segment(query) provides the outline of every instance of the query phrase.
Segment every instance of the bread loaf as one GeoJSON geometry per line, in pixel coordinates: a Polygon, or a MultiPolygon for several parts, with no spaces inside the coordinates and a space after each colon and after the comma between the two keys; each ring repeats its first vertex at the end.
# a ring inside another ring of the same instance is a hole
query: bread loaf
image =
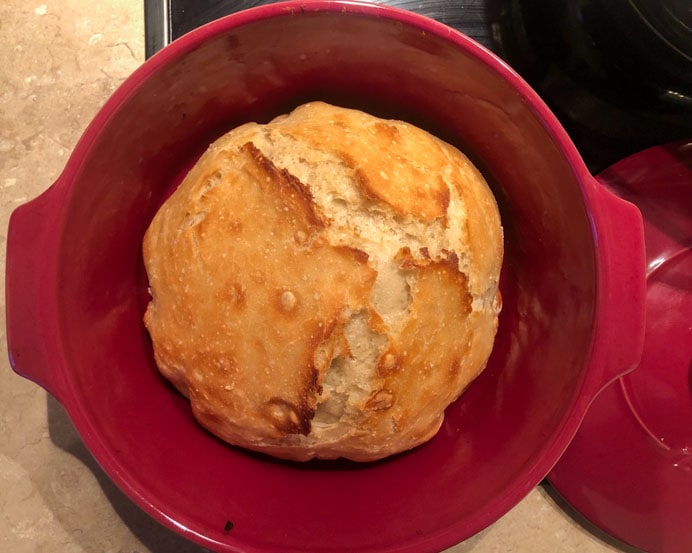
{"type": "Polygon", "coordinates": [[[193,414],[202,426],[231,444],[292,460],[347,458],[363,462],[379,459],[414,447],[432,438],[441,426],[445,410],[483,369],[492,350],[501,305],[498,282],[503,252],[502,230],[496,201],[478,169],[457,149],[410,124],[381,118],[315,101],[263,125],[252,123],[238,127],[213,143],[154,217],[143,241],[143,254],[152,296],[144,317],[160,372],[189,398],[193,414]]]}

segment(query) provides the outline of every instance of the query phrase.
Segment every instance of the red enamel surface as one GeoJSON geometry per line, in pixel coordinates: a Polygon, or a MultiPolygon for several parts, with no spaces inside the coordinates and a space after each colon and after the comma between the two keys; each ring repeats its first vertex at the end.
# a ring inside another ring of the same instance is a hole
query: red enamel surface
{"type": "Polygon", "coordinates": [[[89,449],[115,482],[154,518],[204,546],[221,551],[436,551],[463,540],[499,518],[526,495],[549,471],[571,440],[591,400],[608,382],[635,366],[641,352],[644,291],[644,268],[641,219],[637,209],[610,194],[591,178],[561,126],[531,89],[505,64],[471,40],[438,23],[405,11],[358,3],[315,2],[268,5],[219,20],[190,33],[150,59],[113,95],[86,131],[57,183],[46,194],[16,210],[10,222],[7,261],[7,311],[9,351],[15,371],[42,384],[62,402],[89,449]],[[477,163],[493,187],[501,208],[506,237],[506,254],[501,283],[504,304],[496,346],[486,371],[452,407],[438,436],[417,450],[374,464],[328,463],[290,464],[237,450],[211,437],[192,420],[187,402],[158,376],[141,318],[147,297],[140,247],[143,232],[161,201],[211,140],[240,122],[269,119],[309,99],[321,99],[408,120],[459,146],[477,163]]]}
{"type": "Polygon", "coordinates": [[[692,361],[692,143],[684,142],[650,149],[619,162],[599,176],[600,181],[637,205],[644,215],[647,275],[645,343],[641,362],[635,370],[604,390],[595,400],[574,440],[549,477],[551,483],[566,500],[592,523],[622,541],[652,553],[687,553],[692,550],[692,361]]]}

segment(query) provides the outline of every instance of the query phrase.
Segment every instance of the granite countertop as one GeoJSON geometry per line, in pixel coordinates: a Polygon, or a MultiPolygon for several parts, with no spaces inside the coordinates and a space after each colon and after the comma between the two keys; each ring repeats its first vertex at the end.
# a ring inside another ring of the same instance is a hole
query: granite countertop
{"type": "MultiPolygon", "coordinates": [[[[77,140],[104,101],[145,59],[142,0],[111,0],[102,3],[89,0],[4,0],[0,5],[0,197],[4,253],[8,218],[16,207],[41,193],[57,178],[77,140]]],[[[0,403],[0,550],[16,553],[163,552],[191,553],[205,551],[153,521],[113,484],[89,454],[59,403],[36,385],[12,373],[7,357],[3,322],[0,403]]],[[[519,505],[489,528],[448,551],[456,553],[601,553],[626,551],[572,517],[559,504],[546,484],[533,490],[519,505]]]]}

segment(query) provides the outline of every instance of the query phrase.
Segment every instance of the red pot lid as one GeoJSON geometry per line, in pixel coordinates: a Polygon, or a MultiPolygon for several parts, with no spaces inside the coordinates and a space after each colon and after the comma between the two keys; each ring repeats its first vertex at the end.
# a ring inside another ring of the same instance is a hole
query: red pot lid
{"type": "Polygon", "coordinates": [[[566,501],[589,521],[618,540],[651,553],[692,553],[692,140],[650,149],[619,162],[597,178],[617,194],[637,205],[644,217],[647,269],[647,319],[643,357],[637,369],[609,386],[594,400],[575,438],[548,478],[551,484],[566,501]]]}

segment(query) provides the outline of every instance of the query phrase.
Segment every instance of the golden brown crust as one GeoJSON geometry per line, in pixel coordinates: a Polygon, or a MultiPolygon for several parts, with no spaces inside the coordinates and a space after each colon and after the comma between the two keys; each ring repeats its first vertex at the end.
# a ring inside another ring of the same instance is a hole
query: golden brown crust
{"type": "Polygon", "coordinates": [[[230,443],[290,459],[346,457],[364,461],[378,459],[423,443],[438,431],[445,409],[484,368],[495,336],[499,306],[497,286],[502,255],[502,231],[495,201],[480,174],[460,152],[414,126],[320,103],[310,103],[266,125],[247,124],[232,131],[213,144],[151,222],[142,247],[153,297],[144,316],[160,371],[187,397],[200,424],[230,443]]]}

